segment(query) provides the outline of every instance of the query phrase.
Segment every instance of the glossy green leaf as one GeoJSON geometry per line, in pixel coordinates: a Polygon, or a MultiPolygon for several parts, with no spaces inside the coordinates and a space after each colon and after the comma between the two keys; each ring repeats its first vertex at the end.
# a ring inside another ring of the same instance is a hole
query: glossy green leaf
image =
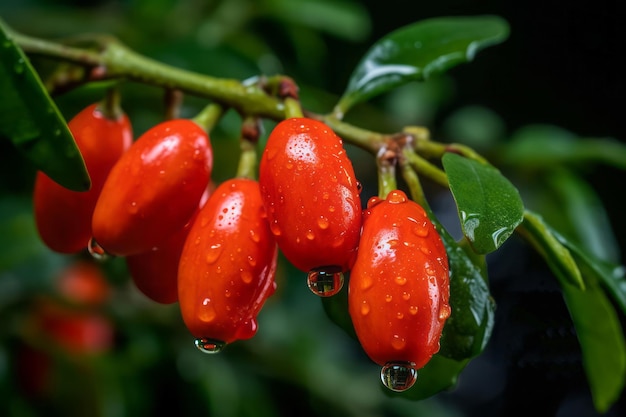
{"type": "Polygon", "coordinates": [[[565,246],[569,249],[585,280],[591,279],[600,283],[612,297],[625,315],[626,313],[626,268],[622,265],[616,263],[603,260],[587,252],[567,238],[559,234],[555,234],[556,238],[565,246]]]}
{"type": "Polygon", "coordinates": [[[527,209],[524,214],[524,222],[519,226],[518,230],[522,235],[538,252],[544,259],[552,271],[561,282],[566,282],[581,290],[585,288],[581,273],[569,250],[558,240],[556,232],[537,214],[527,209]]]}
{"type": "Polygon", "coordinates": [[[564,298],[571,315],[581,347],[584,367],[590,387],[595,408],[602,413],[607,411],[616,401],[620,396],[623,390],[626,377],[626,344],[619,319],[612,305],[602,289],[592,280],[587,280],[586,290],[583,291],[566,283],[562,284],[564,298]]]}
{"type": "Polygon", "coordinates": [[[449,180],[450,188],[457,206],[463,232],[476,252],[481,254],[485,254],[495,251],[508,239],[518,225],[522,222],[524,213],[524,206],[518,191],[495,167],[475,161],[453,153],[445,153],[442,159],[443,165],[449,180]]]}
{"type": "Polygon", "coordinates": [[[451,314],[445,325],[440,342],[440,355],[455,360],[462,360],[474,357],[482,352],[490,338],[494,325],[495,303],[489,291],[486,270],[485,256],[476,254],[469,248],[457,243],[443,228],[439,227],[439,232],[446,247],[450,270],[450,298],[451,314]]]}
{"type": "Polygon", "coordinates": [[[20,152],[34,164],[35,168],[42,171],[61,185],[76,191],[87,191],[90,186],[90,181],[84,162],[71,133],[57,107],[46,91],[36,72],[23,52],[13,41],[0,20],[0,89],[3,95],[0,105],[0,139],[10,139],[20,152]]]}
{"type": "Polygon", "coordinates": [[[472,60],[478,51],[487,47],[504,41],[508,37],[509,27],[506,21],[496,16],[468,16],[464,17],[442,17],[423,20],[396,30],[380,39],[368,50],[351,75],[347,88],[337,105],[335,112],[342,115],[356,103],[364,101],[408,82],[425,80],[432,76],[443,72],[459,64],[472,60]]]}
{"type": "Polygon", "coordinates": [[[556,230],[599,259],[610,261],[619,261],[620,253],[616,237],[603,203],[591,185],[582,178],[569,170],[558,169],[548,173],[541,173],[541,183],[535,187],[545,188],[535,205],[540,207],[536,212],[542,213],[542,217],[556,230]]]}
{"type": "Polygon", "coordinates": [[[538,124],[526,126],[514,133],[510,142],[504,150],[502,158],[504,163],[529,168],[546,167],[551,168],[557,165],[567,164],[584,166],[590,163],[601,163],[621,169],[626,169],[626,145],[614,138],[582,138],[567,130],[553,125],[538,124]]]}

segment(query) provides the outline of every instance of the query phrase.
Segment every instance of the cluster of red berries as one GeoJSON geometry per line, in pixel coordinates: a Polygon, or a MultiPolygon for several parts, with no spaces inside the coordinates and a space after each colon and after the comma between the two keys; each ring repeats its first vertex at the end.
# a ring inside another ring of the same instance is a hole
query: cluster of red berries
{"type": "Polygon", "coordinates": [[[184,322],[202,351],[216,353],[226,344],[251,337],[257,332],[257,316],[266,300],[276,289],[275,275],[278,249],[293,266],[307,273],[309,288],[319,296],[332,296],[342,289],[344,273],[349,272],[349,311],[359,341],[370,358],[383,367],[381,375],[386,386],[400,391],[412,386],[417,372],[438,350],[443,325],[450,314],[447,254],[442,242],[424,210],[398,189],[384,198],[372,197],[363,210],[360,194],[361,188],[340,138],[324,123],[308,118],[290,118],[278,123],[271,133],[260,160],[259,179],[233,178],[211,189],[212,149],[207,132],[191,119],[166,120],[150,129],[133,142],[128,118],[106,119],[94,104],[76,116],[69,124],[93,182],[91,190],[82,194],[66,190],[39,172],[34,194],[36,222],[43,241],[53,250],[71,254],[88,247],[91,252],[125,257],[131,277],[140,290],[155,301],[168,304],[178,301],[184,322]]]}

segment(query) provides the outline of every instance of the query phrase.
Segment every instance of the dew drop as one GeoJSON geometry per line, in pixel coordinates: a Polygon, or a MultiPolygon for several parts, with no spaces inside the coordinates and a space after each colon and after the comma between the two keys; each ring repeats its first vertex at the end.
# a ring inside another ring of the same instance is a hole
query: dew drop
{"type": "Polygon", "coordinates": [[[247,260],[249,264],[249,265],[253,267],[256,266],[257,262],[255,258],[249,255],[247,256],[247,260]]]}
{"type": "Polygon", "coordinates": [[[373,279],[371,277],[367,276],[366,276],[361,283],[361,288],[362,290],[366,290],[372,287],[373,283],[373,279]]]}
{"type": "Polygon", "coordinates": [[[226,343],[218,340],[207,338],[199,338],[194,341],[195,345],[201,352],[209,354],[213,354],[221,352],[226,345],[226,343]]]}
{"type": "Polygon", "coordinates": [[[245,270],[241,272],[241,278],[243,282],[247,284],[251,283],[253,279],[253,275],[248,271],[245,271],[245,270]]]}
{"type": "Polygon", "coordinates": [[[216,244],[211,245],[206,255],[206,262],[210,264],[216,262],[220,255],[222,251],[222,245],[218,243],[216,244]]]}
{"type": "Polygon", "coordinates": [[[449,305],[447,304],[443,304],[440,309],[439,314],[439,319],[440,321],[444,321],[449,318],[449,317],[451,313],[451,309],[449,305]]]}
{"type": "Polygon", "coordinates": [[[409,292],[403,292],[402,296],[403,300],[408,301],[410,299],[411,295],[409,292]]]}
{"type": "Polygon", "coordinates": [[[394,280],[398,285],[405,285],[407,281],[406,277],[402,276],[396,276],[394,280]]]}
{"type": "Polygon", "coordinates": [[[214,307],[211,302],[210,298],[205,298],[202,303],[198,310],[198,318],[205,323],[209,323],[213,321],[217,315],[214,307]]]}
{"type": "Polygon", "coordinates": [[[389,294],[385,295],[385,301],[389,303],[390,302],[393,300],[393,296],[389,294]]]}
{"type": "Polygon", "coordinates": [[[274,221],[270,223],[270,229],[273,235],[276,236],[280,236],[282,232],[281,231],[278,224],[277,220],[274,220],[274,221]]]}
{"type": "Polygon", "coordinates": [[[344,276],[339,267],[329,266],[331,267],[324,267],[312,270],[308,273],[307,282],[309,289],[315,294],[321,297],[328,297],[337,294],[343,286],[344,280],[344,276]]]}
{"type": "Polygon", "coordinates": [[[306,234],[306,238],[310,241],[313,241],[315,239],[315,235],[314,234],[311,230],[308,230],[306,234]]]}
{"type": "Polygon", "coordinates": [[[409,312],[411,315],[415,315],[417,314],[419,309],[418,308],[417,306],[410,306],[409,308],[409,312]]]}
{"type": "MultiPolygon", "coordinates": [[[[402,350],[406,345],[406,340],[402,337],[398,335],[393,335],[391,342],[392,347],[397,350],[402,350]]],[[[403,313],[398,313],[398,318],[402,318],[404,316],[400,317],[399,316],[403,313]]]]}
{"type": "Polygon", "coordinates": [[[411,362],[388,362],[381,368],[381,380],[384,386],[393,391],[402,392],[412,387],[417,379],[417,371],[415,368],[415,364],[411,362]]]}
{"type": "Polygon", "coordinates": [[[329,226],[329,221],[326,217],[322,216],[320,216],[317,221],[317,223],[320,229],[324,230],[328,228],[329,226]]]}
{"type": "Polygon", "coordinates": [[[424,238],[428,236],[429,232],[429,230],[427,229],[425,224],[421,224],[423,225],[419,225],[412,228],[412,231],[416,236],[424,238]]]}
{"type": "Polygon", "coordinates": [[[131,214],[135,214],[138,212],[138,208],[139,209],[136,201],[132,201],[128,209],[128,212],[131,214]]]}
{"type": "Polygon", "coordinates": [[[102,261],[106,260],[109,256],[109,254],[98,244],[96,240],[92,237],[89,241],[87,247],[88,250],[90,254],[95,260],[102,261]]]}
{"type": "Polygon", "coordinates": [[[370,306],[365,299],[362,303],[360,311],[363,316],[365,316],[369,314],[370,310],[370,306]]]}
{"type": "Polygon", "coordinates": [[[256,243],[259,243],[260,241],[260,236],[256,231],[251,229],[249,233],[250,238],[256,243]]]}
{"type": "Polygon", "coordinates": [[[331,206],[333,205],[329,206],[328,207],[328,211],[332,213],[334,213],[336,210],[335,206],[331,206]]]}
{"type": "Polygon", "coordinates": [[[393,190],[395,191],[390,192],[388,196],[387,197],[387,201],[392,204],[399,204],[404,203],[408,200],[406,196],[403,192],[398,190],[393,190]]]}
{"type": "Polygon", "coordinates": [[[398,312],[396,315],[397,319],[399,319],[400,320],[404,318],[404,314],[402,312],[398,312]]]}

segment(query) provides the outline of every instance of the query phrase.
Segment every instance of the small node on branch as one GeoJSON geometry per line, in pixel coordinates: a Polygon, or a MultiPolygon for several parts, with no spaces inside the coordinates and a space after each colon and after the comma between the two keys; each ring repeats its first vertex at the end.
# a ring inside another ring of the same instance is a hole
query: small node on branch
{"type": "Polygon", "coordinates": [[[259,118],[253,117],[248,117],[243,121],[241,129],[241,138],[251,143],[256,144],[261,134],[261,124],[259,118]]]}

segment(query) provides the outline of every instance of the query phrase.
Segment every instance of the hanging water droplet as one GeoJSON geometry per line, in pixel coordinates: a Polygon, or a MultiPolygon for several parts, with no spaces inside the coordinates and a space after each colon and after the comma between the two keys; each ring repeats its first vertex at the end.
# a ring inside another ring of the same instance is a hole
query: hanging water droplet
{"type": "Polygon", "coordinates": [[[316,269],[309,272],[307,278],[307,283],[310,290],[315,294],[322,297],[328,297],[337,294],[343,286],[344,280],[344,276],[340,268],[331,266],[332,267],[325,267],[316,269]]]}
{"type": "Polygon", "coordinates": [[[411,362],[388,362],[381,368],[381,380],[384,386],[393,391],[398,392],[406,391],[408,389],[412,387],[417,379],[417,371],[415,368],[415,364],[411,362]]]}
{"type": "Polygon", "coordinates": [[[199,338],[194,341],[195,345],[201,352],[209,354],[213,354],[218,353],[223,350],[227,343],[218,340],[207,338],[199,338]]]}
{"type": "Polygon", "coordinates": [[[88,250],[91,256],[95,259],[99,261],[103,261],[109,257],[109,255],[96,241],[92,236],[89,241],[87,247],[88,250]]]}

